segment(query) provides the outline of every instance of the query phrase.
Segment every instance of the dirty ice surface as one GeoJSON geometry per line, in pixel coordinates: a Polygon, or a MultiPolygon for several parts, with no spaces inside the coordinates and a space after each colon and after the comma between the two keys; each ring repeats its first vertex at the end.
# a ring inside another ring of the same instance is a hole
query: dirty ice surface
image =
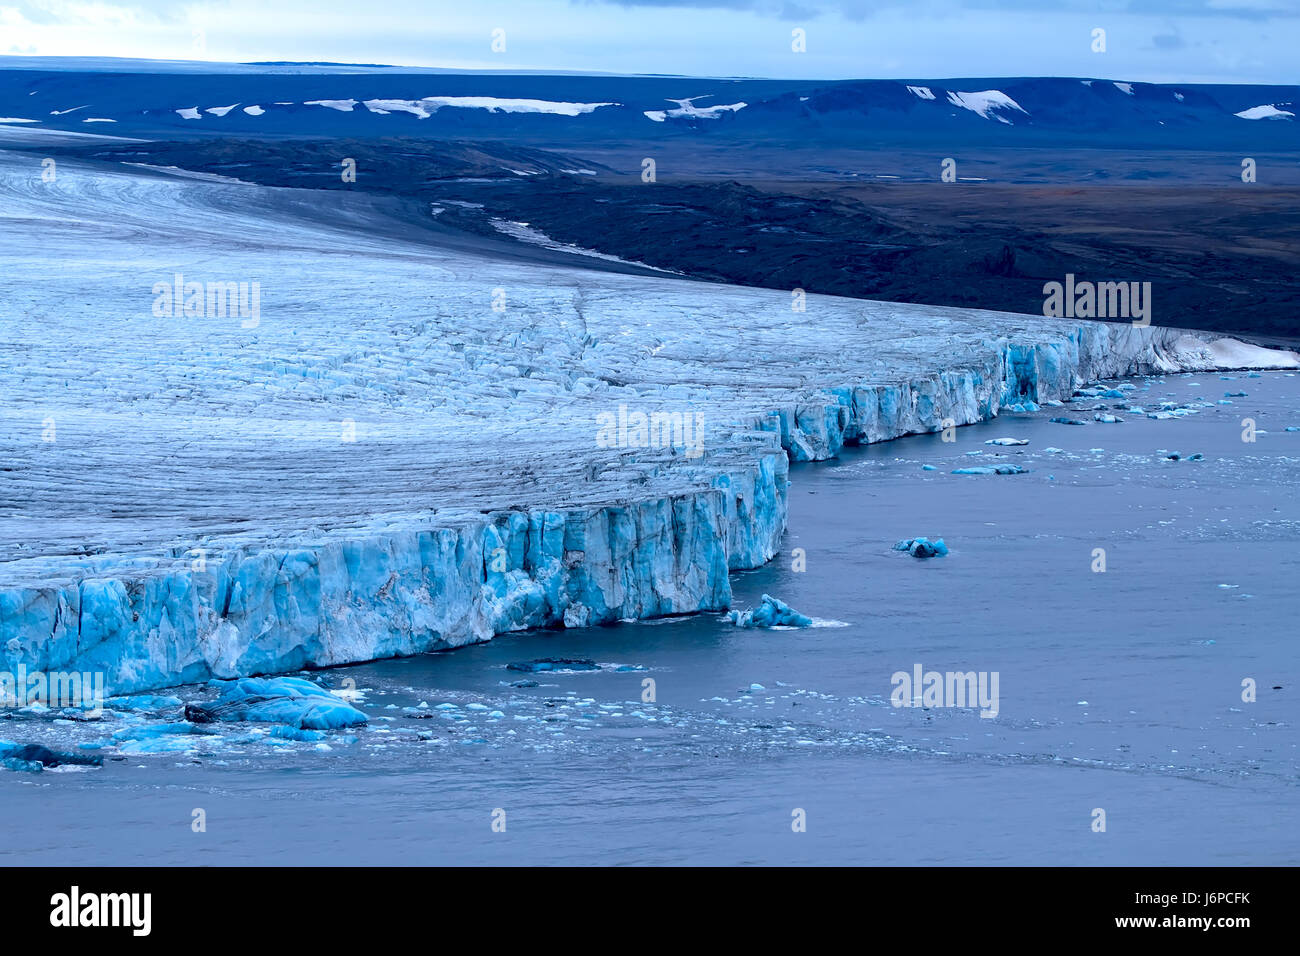
{"type": "Polygon", "coordinates": [[[0,738],[104,755],[104,767],[0,773],[5,811],[0,862],[29,863],[437,863],[1294,864],[1300,861],[1297,652],[1300,431],[1300,376],[1272,371],[1139,378],[1119,397],[1078,396],[1068,407],[1085,427],[1051,424],[1052,408],[960,429],[953,444],[929,434],[844,452],[838,461],[794,466],[785,549],[768,567],[735,575],[736,607],[754,607],[767,592],[809,614],[847,627],[739,630],[715,614],[598,628],[524,633],[449,652],[304,674],[370,715],[366,726],[306,733],[252,723],[185,726],[178,704],[212,692],[192,687],[136,702],[147,711],[74,722],[28,712],[0,721],[0,738]],[[974,709],[891,707],[891,674],[923,669],[999,672],[999,716],[983,720],[974,709]],[[941,560],[911,561],[892,545],[919,532],[943,537],[951,552],[941,560]],[[509,664],[546,658],[591,660],[597,667],[538,673],[507,669],[509,664]],[[959,476],[950,472],[967,461],[1020,464],[1023,475],[959,476]],[[1107,832],[1091,832],[1094,808],[1107,811],[1107,832]],[[194,808],[206,810],[207,832],[191,832],[194,808]],[[794,809],[807,812],[807,833],[791,832],[794,809]],[[1090,421],[1103,403],[1123,424],[1090,421]],[[985,445],[993,437],[1027,439],[1025,446],[985,445]],[[506,833],[491,830],[495,809],[506,811],[506,833]],[[1255,442],[1243,441],[1243,417],[1256,421],[1255,442]],[[1245,678],[1256,683],[1257,702],[1242,702],[1245,678]],[[1134,408],[1185,412],[1152,419],[1134,408]],[[807,570],[794,571],[794,548],[803,549],[807,570]],[[642,700],[646,679],[654,681],[655,701],[642,700]],[[1104,548],[1106,572],[1091,570],[1104,548]]]}

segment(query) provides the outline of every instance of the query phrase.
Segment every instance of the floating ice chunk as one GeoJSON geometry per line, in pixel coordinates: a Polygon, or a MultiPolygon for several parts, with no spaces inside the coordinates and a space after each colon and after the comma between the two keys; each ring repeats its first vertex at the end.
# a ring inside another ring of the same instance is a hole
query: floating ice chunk
{"type": "Polygon", "coordinates": [[[1062,453],[1063,449],[1054,446],[1050,446],[1044,449],[1044,453],[1062,453]]]}
{"type": "Polygon", "coordinates": [[[1247,397],[1247,393],[1243,392],[1224,392],[1224,398],[1247,397]]]}
{"type": "Polygon", "coordinates": [[[574,671],[589,671],[598,670],[599,666],[595,661],[584,659],[565,659],[549,658],[523,662],[514,662],[507,665],[507,669],[532,673],[574,671]]]}
{"type": "Polygon", "coordinates": [[[926,537],[900,540],[893,546],[893,550],[909,552],[915,558],[928,558],[936,556],[946,556],[950,551],[941,537],[932,542],[926,537]]]}
{"type": "Polygon", "coordinates": [[[196,107],[179,109],[174,111],[184,119],[191,120],[201,120],[201,115],[199,109],[196,107]]]}
{"type": "Polygon", "coordinates": [[[1110,414],[1103,414],[1099,412],[1094,415],[1094,420],[1101,423],[1123,423],[1124,419],[1118,417],[1110,414]]]}
{"type": "Polygon", "coordinates": [[[923,471],[938,471],[937,467],[929,464],[924,464],[921,466],[923,471]]]}
{"type": "Polygon", "coordinates": [[[243,108],[244,113],[251,116],[258,116],[262,115],[267,111],[259,105],[251,105],[243,108]]]}
{"type": "Polygon", "coordinates": [[[187,721],[156,724],[141,724],[116,731],[112,736],[113,741],[138,741],[156,739],[161,737],[196,734],[212,734],[216,732],[187,721]]]}
{"type": "Polygon", "coordinates": [[[1036,412],[1040,410],[1041,406],[1032,401],[1025,401],[1001,407],[1001,411],[1005,413],[1024,414],[1036,412]]]}
{"type": "Polygon", "coordinates": [[[813,623],[811,618],[795,610],[783,602],[764,593],[759,606],[751,610],[740,611],[736,610],[729,611],[724,618],[736,626],[744,628],[784,626],[801,627],[811,627],[813,623]]]}
{"type": "Polygon", "coordinates": [[[1017,446],[1028,445],[1029,441],[1026,439],[1005,437],[986,440],[984,444],[988,445],[1011,446],[1017,446]]]}
{"type": "Polygon", "coordinates": [[[1287,432],[1295,432],[1300,431],[1300,426],[1286,426],[1284,430],[1287,432]]]}
{"type": "Polygon", "coordinates": [[[1082,421],[1059,416],[1048,419],[1052,423],[1056,423],[1070,425],[1082,425],[1087,424],[1082,421]]]}
{"type": "Polygon", "coordinates": [[[366,715],[323,688],[303,679],[283,677],[279,678],[244,678],[229,682],[211,682],[223,690],[217,701],[185,705],[185,718],[198,723],[217,721],[246,721],[280,723],[304,729],[330,729],[367,723],[366,715]]]}
{"type": "Polygon", "coordinates": [[[955,469],[951,474],[972,475],[1014,475],[1027,473],[1027,469],[1013,464],[1002,464],[994,466],[979,466],[955,469]]]}
{"type": "Polygon", "coordinates": [[[29,744],[21,745],[10,741],[0,740],[0,765],[12,770],[35,772],[48,767],[55,767],[67,765],[94,766],[102,766],[103,757],[59,752],[38,744],[29,744]]]}
{"type": "Polygon", "coordinates": [[[271,729],[270,736],[274,738],[303,742],[315,742],[325,740],[329,736],[322,730],[309,730],[286,726],[276,726],[271,729]]]}

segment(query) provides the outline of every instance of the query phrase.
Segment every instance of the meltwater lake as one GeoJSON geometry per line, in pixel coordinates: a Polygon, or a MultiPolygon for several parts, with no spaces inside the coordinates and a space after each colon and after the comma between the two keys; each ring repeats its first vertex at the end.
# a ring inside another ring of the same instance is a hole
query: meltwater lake
{"type": "Polygon", "coordinates": [[[104,767],[0,773],[0,860],[7,864],[1135,864],[1294,864],[1300,861],[1300,586],[1300,375],[1241,373],[1158,376],[1109,384],[1068,404],[961,429],[846,450],[837,461],[793,466],[785,550],[766,567],[734,576],[735,608],[753,608],[767,592],[818,620],[808,629],[739,629],[716,613],[578,630],[523,632],[453,651],[303,674],[350,695],[370,724],[307,742],[274,738],[258,725],[209,725],[213,733],[145,736],[134,729],[180,720],[178,714],[107,714],[102,722],[73,722],[34,712],[6,714],[0,738],[104,754],[104,767]],[[923,670],[998,673],[997,716],[969,707],[894,707],[892,674],[923,670]],[[591,659],[598,670],[525,674],[506,665],[543,658],[591,659]],[[898,539],[942,536],[951,553],[924,561],[891,548],[898,539]],[[1015,463],[1023,475],[955,475],[954,468],[1015,463]],[[1027,440],[1027,445],[985,444],[1000,437],[1027,440]]]}

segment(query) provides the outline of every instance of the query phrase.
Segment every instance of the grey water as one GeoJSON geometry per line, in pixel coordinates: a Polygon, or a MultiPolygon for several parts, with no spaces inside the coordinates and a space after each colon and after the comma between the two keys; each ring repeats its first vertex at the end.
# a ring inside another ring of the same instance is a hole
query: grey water
{"type": "MultiPolygon", "coordinates": [[[[315,744],[260,738],[245,725],[219,737],[187,737],[168,753],[108,747],[102,769],[0,774],[0,860],[6,864],[1137,864],[1141,865],[1300,863],[1299,665],[1300,430],[1300,378],[1291,372],[1138,378],[1124,400],[1091,397],[954,431],[846,450],[837,461],[793,466],[785,550],[765,568],[734,575],[735,608],[752,607],[768,592],[818,620],[816,628],[744,630],[713,613],[591,629],[518,633],[461,650],[316,672],[326,686],[352,692],[371,723],[315,744]],[[997,716],[981,717],[978,707],[893,706],[894,673],[922,670],[997,673],[997,716]],[[598,671],[525,675],[505,665],[543,657],[592,658],[598,671]],[[944,537],[948,556],[919,560],[890,546],[912,536],[944,537]],[[1025,475],[953,475],[953,468],[1015,462],[1025,475]],[[1185,411],[1162,421],[1115,407],[1132,403],[1154,413],[1164,401],[1185,411]],[[1029,440],[1023,447],[984,444],[1000,436],[1029,440]],[[1124,422],[1094,422],[1097,405],[1124,422]],[[1082,427],[1049,422],[1057,415],[1088,421],[1082,427]]],[[[83,722],[0,720],[0,736],[69,747],[114,730],[83,722]]]]}

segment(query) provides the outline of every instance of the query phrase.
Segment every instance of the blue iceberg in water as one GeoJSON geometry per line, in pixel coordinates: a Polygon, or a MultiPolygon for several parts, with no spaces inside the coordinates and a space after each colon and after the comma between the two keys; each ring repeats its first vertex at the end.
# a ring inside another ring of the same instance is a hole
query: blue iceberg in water
{"type": "Polygon", "coordinates": [[[599,666],[595,661],[584,659],[567,659],[550,658],[523,662],[514,662],[507,665],[507,670],[521,671],[529,673],[541,673],[559,671],[589,671],[598,670],[599,666]]]}
{"type": "Polygon", "coordinates": [[[228,682],[212,682],[224,689],[215,702],[185,705],[186,719],[198,724],[219,721],[247,721],[283,724],[300,729],[324,730],[365,724],[368,719],[366,715],[323,688],[303,679],[283,677],[279,678],[246,678],[228,682]]]}
{"type": "Polygon", "coordinates": [[[47,767],[55,767],[67,765],[102,766],[102,757],[59,752],[38,744],[28,744],[22,745],[9,741],[0,740],[0,766],[11,770],[20,771],[38,772],[47,767]]]}
{"type": "Polygon", "coordinates": [[[728,612],[725,619],[738,627],[744,628],[781,626],[804,627],[811,627],[813,623],[811,618],[795,610],[782,601],[764,593],[759,606],[751,610],[740,611],[734,610],[728,612]]]}
{"type": "Polygon", "coordinates": [[[1052,423],[1056,423],[1070,425],[1082,425],[1087,424],[1083,421],[1059,416],[1048,419],[1052,423]]]}
{"type": "Polygon", "coordinates": [[[927,558],[937,556],[946,556],[950,551],[941,537],[932,542],[926,537],[911,539],[905,539],[898,542],[893,546],[893,550],[900,551],[905,551],[917,558],[927,558]]]}
{"type": "Polygon", "coordinates": [[[952,474],[969,475],[1012,475],[1028,473],[1028,470],[1013,464],[1004,464],[993,466],[981,466],[961,468],[953,470],[952,474]]]}

